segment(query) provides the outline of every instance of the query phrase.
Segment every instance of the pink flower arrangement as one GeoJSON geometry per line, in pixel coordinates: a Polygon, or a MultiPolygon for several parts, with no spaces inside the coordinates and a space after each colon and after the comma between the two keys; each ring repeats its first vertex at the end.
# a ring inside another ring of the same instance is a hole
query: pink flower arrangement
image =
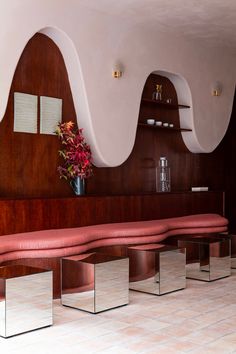
{"type": "Polygon", "coordinates": [[[91,160],[92,158],[91,153],[90,146],[86,143],[82,133],[82,129],[78,129],[74,127],[74,123],[70,121],[63,123],[59,123],[55,133],[57,134],[64,148],[61,150],[59,150],[59,154],[64,160],[64,165],[57,167],[61,178],[69,179],[73,179],[77,177],[84,179],[90,177],[92,174],[92,165],[91,160]]]}

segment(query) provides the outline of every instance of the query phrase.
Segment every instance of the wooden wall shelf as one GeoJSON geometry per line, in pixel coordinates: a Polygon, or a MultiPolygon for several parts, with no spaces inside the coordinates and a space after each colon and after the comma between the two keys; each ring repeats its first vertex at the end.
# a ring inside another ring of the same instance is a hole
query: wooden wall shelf
{"type": "Polygon", "coordinates": [[[160,101],[156,101],[151,99],[145,98],[144,97],[141,101],[145,103],[149,103],[157,105],[161,108],[174,109],[174,110],[177,109],[188,109],[191,107],[187,105],[178,104],[174,104],[160,101]]]}
{"type": "Polygon", "coordinates": [[[174,128],[161,126],[154,125],[143,123],[138,123],[138,126],[147,128],[163,130],[173,131],[178,132],[182,131],[183,132],[190,132],[193,130],[184,128],[180,128],[172,127],[174,128]]]}

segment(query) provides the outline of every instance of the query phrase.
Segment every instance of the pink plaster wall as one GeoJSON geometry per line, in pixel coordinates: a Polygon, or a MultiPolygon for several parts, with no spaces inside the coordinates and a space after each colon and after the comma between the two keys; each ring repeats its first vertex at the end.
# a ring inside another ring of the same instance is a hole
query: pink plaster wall
{"type": "Polygon", "coordinates": [[[179,102],[185,104],[190,104],[192,108],[187,112],[181,112],[181,124],[193,129],[193,133],[183,134],[184,142],[191,152],[211,152],[219,144],[227,129],[231,113],[235,84],[236,73],[235,58],[233,51],[204,46],[200,41],[192,41],[177,37],[171,37],[160,31],[151,31],[137,26],[127,21],[85,8],[75,0],[66,0],[34,2],[30,0],[12,0],[0,6],[1,31],[0,36],[0,118],[4,116],[9,90],[16,65],[26,43],[36,32],[41,31],[49,36],[57,43],[64,57],[69,76],[79,124],[84,129],[86,137],[92,148],[95,165],[100,166],[116,166],[126,160],[132,149],[135,139],[141,93],[147,76],[154,71],[165,71],[176,86],[179,102]],[[121,63],[124,69],[123,77],[117,80],[112,78],[111,72],[117,62],[121,63]],[[212,97],[211,93],[212,85],[219,80],[224,88],[221,97],[212,97]]]}

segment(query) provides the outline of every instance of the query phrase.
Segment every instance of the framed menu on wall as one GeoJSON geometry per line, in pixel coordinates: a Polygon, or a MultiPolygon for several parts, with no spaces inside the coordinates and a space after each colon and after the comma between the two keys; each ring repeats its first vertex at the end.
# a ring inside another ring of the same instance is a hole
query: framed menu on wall
{"type": "Polygon", "coordinates": [[[62,99],[50,97],[42,96],[40,96],[40,133],[43,134],[55,134],[55,131],[58,124],[62,119],[62,99]]]}
{"type": "Polygon", "coordinates": [[[37,124],[38,104],[38,97],[35,95],[27,94],[18,92],[14,92],[14,132],[35,133],[37,133],[37,124]]]}

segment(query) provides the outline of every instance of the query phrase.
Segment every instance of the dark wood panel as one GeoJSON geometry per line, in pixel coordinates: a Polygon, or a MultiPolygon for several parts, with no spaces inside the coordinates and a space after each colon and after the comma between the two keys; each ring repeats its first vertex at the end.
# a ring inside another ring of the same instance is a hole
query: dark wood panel
{"type": "Polygon", "coordinates": [[[98,196],[66,198],[60,198],[13,200],[0,200],[0,235],[12,234],[17,233],[47,229],[76,227],[97,224],[107,223],[157,219],[192,214],[213,212],[223,214],[224,192],[200,192],[194,193],[188,192],[186,193],[159,193],[151,195],[109,196],[98,196]]]}
{"type": "MultiPolygon", "coordinates": [[[[192,186],[208,186],[210,190],[224,190],[226,185],[225,176],[225,156],[227,153],[224,143],[211,154],[194,154],[189,151],[183,142],[181,133],[177,131],[171,131],[163,129],[155,129],[138,126],[137,131],[135,144],[132,152],[128,159],[120,166],[115,168],[95,168],[93,178],[88,181],[88,193],[95,193],[99,192],[109,194],[114,194],[156,192],[156,168],[160,156],[167,156],[171,169],[171,187],[172,191],[185,191],[190,190],[192,186]]],[[[160,107],[152,103],[141,101],[140,107],[139,120],[140,123],[145,122],[147,118],[152,118],[166,122],[173,123],[175,127],[179,127],[179,114],[178,110],[158,108],[160,107]]],[[[148,77],[143,91],[142,98],[151,98],[157,82],[163,84],[163,101],[171,96],[173,105],[178,103],[176,92],[172,83],[166,78],[153,74],[148,77]]]]}
{"type": "Polygon", "coordinates": [[[225,174],[226,182],[225,191],[226,189],[226,214],[230,221],[230,230],[235,233],[236,231],[236,91],[235,91],[233,108],[230,122],[229,127],[220,147],[224,152],[224,157],[225,165],[223,173],[225,174]]]}
{"type": "Polygon", "coordinates": [[[59,143],[57,136],[48,135],[13,132],[14,116],[13,118],[14,106],[13,96],[15,92],[27,93],[39,96],[45,96],[61,98],[63,102],[62,116],[64,121],[71,120],[75,122],[76,118],[68,77],[63,58],[57,46],[47,37],[41,34],[36,34],[28,43],[22,54],[16,69],[11,87],[5,116],[0,124],[0,148],[1,152],[0,163],[0,196],[14,197],[69,196],[73,195],[71,188],[65,181],[59,179],[57,168],[59,161],[58,155],[59,143]]]}

